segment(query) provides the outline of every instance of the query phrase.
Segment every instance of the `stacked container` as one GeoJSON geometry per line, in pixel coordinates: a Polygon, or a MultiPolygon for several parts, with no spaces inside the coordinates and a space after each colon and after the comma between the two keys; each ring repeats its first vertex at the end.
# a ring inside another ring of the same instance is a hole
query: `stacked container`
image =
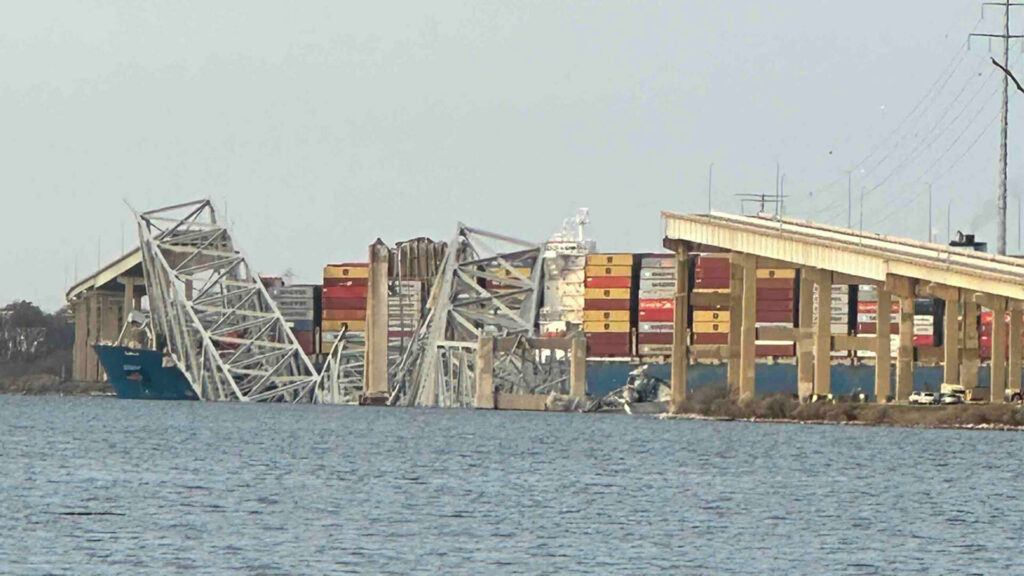
{"type": "MultiPolygon", "coordinates": [[[[795,318],[795,269],[757,269],[756,324],[757,328],[770,327],[793,327],[795,318]]],[[[757,340],[755,344],[756,356],[761,357],[795,357],[795,342],[791,340],[757,340]]]]}
{"type": "MultiPolygon", "coordinates": [[[[876,335],[878,329],[877,322],[878,314],[886,312],[878,310],[878,296],[877,287],[873,285],[859,285],[857,291],[857,314],[856,335],[876,335]]],[[[891,308],[888,312],[890,316],[890,357],[896,357],[899,347],[899,333],[900,309],[898,300],[892,299],[891,308]]],[[[876,356],[875,351],[857,351],[857,357],[872,358],[876,356]]]]}
{"type": "Polygon", "coordinates": [[[637,321],[637,354],[641,357],[670,356],[672,351],[674,320],[674,298],[677,280],[674,255],[652,255],[641,258],[640,264],[637,321]]]}
{"type": "MultiPolygon", "coordinates": [[[[730,289],[730,261],[728,255],[721,254],[699,255],[695,261],[693,289],[693,293],[728,293],[730,289]]],[[[693,306],[693,345],[720,345],[728,343],[730,311],[713,307],[693,306]]]]}
{"type": "Polygon", "coordinates": [[[399,352],[407,346],[413,336],[421,318],[423,297],[423,283],[415,280],[389,281],[388,294],[388,336],[389,348],[399,352]]]}
{"type": "MultiPolygon", "coordinates": [[[[830,334],[847,336],[850,332],[850,287],[846,285],[833,285],[831,289],[830,304],[830,334]]],[[[813,285],[813,294],[812,327],[816,325],[820,307],[818,285],[813,285]]],[[[832,350],[831,357],[848,357],[848,351],[840,350],[832,350]]]]}
{"type": "Polygon", "coordinates": [[[916,347],[930,347],[937,346],[938,342],[936,330],[936,301],[932,299],[916,299],[914,303],[913,334],[913,345],[916,347]]]}
{"type": "Polygon", "coordinates": [[[591,254],[586,257],[583,330],[586,334],[588,355],[594,357],[628,357],[632,355],[631,320],[631,304],[633,300],[633,256],[629,254],[591,254]]]}
{"type": "Polygon", "coordinates": [[[544,269],[545,275],[543,298],[543,306],[540,311],[540,330],[542,334],[550,336],[564,336],[572,326],[580,327],[584,318],[585,277],[586,256],[553,253],[546,256],[544,260],[544,269]]]}
{"type": "Polygon", "coordinates": [[[306,354],[311,355],[316,354],[316,345],[315,298],[319,286],[307,285],[285,286],[269,287],[268,293],[285,320],[289,325],[296,339],[306,354]]]}
{"type": "Polygon", "coordinates": [[[324,268],[322,296],[322,313],[321,352],[327,355],[342,330],[346,326],[349,333],[364,333],[366,326],[366,311],[369,265],[365,263],[347,263],[335,265],[329,265],[324,268]]]}

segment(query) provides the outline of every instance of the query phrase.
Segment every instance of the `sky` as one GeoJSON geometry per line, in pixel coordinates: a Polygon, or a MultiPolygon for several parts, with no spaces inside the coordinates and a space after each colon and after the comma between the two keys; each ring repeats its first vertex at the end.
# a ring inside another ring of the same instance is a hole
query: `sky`
{"type": "MultiPolygon", "coordinates": [[[[389,243],[418,236],[450,239],[457,222],[541,243],[581,207],[590,208],[589,234],[603,251],[658,251],[664,233],[659,211],[707,212],[710,164],[712,209],[731,212],[756,210],[737,194],[775,194],[777,171],[784,175],[785,215],[922,239],[928,238],[930,183],[933,236],[944,242],[950,230],[972,231],[995,244],[1000,77],[988,59],[1001,50],[982,38],[967,43],[968,32],[999,32],[1000,14],[964,0],[760,1],[376,1],[54,1],[0,2],[0,195],[0,303],[26,298],[52,311],[63,304],[66,287],[138,243],[130,206],[143,210],[208,196],[226,215],[237,243],[261,274],[295,273],[294,282],[317,282],[325,263],[366,259],[367,245],[379,237],[389,243]],[[852,173],[853,211],[848,215],[848,172],[852,173]]],[[[1009,252],[1017,253],[1018,195],[1024,192],[1023,136],[1012,129],[1022,117],[1024,93],[1011,96],[1009,252]]],[[[1024,46],[1012,44],[1011,69],[1024,71],[1024,46]]]]}

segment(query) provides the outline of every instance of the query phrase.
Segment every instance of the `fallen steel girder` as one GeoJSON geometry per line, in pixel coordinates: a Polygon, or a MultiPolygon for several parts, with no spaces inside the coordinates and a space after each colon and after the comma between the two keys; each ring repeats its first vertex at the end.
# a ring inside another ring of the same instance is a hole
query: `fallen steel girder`
{"type": "Polygon", "coordinates": [[[431,290],[423,319],[403,357],[395,369],[390,402],[399,405],[455,407],[472,405],[475,389],[473,370],[477,341],[482,334],[498,336],[534,336],[543,272],[540,245],[469,227],[460,223],[448,245],[440,271],[431,290]]]}
{"type": "Polygon", "coordinates": [[[335,404],[354,404],[359,402],[364,386],[364,362],[366,345],[364,333],[349,332],[346,327],[337,337],[331,348],[318,380],[317,391],[321,402],[335,404]]]}
{"type": "Polygon", "coordinates": [[[263,285],[233,241],[227,228],[218,222],[213,205],[209,200],[200,200],[136,214],[146,286],[150,301],[151,322],[158,349],[168,355],[188,380],[199,399],[207,400],[319,402],[316,387],[318,375],[263,285]]]}

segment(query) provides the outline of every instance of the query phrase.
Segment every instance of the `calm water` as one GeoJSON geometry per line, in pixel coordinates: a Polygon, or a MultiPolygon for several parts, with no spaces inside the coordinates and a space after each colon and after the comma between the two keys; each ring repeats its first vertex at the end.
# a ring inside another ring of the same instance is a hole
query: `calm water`
{"type": "Polygon", "coordinates": [[[1024,434],[1013,433],[672,421],[613,416],[120,401],[112,399],[0,398],[0,574],[110,574],[533,573],[836,574],[949,573],[1020,574],[1024,511],[1020,491],[1024,434]]]}

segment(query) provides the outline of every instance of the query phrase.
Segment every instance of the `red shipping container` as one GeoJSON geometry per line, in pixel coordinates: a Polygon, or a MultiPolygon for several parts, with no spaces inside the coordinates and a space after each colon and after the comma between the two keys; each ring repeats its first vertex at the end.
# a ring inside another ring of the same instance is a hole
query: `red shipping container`
{"type": "Polygon", "coordinates": [[[767,311],[759,309],[756,312],[756,322],[777,323],[792,323],[794,320],[794,314],[790,311],[767,311]]]}
{"type": "Polygon", "coordinates": [[[788,357],[795,356],[795,344],[787,344],[785,345],[755,345],[755,355],[758,357],[788,357]]]}
{"type": "MultiPolygon", "coordinates": [[[[674,299],[640,299],[638,304],[640,310],[674,310],[674,299]]],[[[699,308],[694,307],[695,310],[699,308]]]]}
{"type": "Polygon", "coordinates": [[[756,297],[758,301],[793,301],[795,293],[793,289],[765,289],[757,291],[756,297]]]}
{"type": "Polygon", "coordinates": [[[757,301],[756,308],[758,311],[783,312],[794,312],[794,301],[757,301]]]}
{"type": "Polygon", "coordinates": [[[934,335],[914,335],[912,338],[914,346],[934,346],[934,335]]]}
{"type": "Polygon", "coordinates": [[[992,324],[994,316],[994,313],[990,311],[980,313],[980,319],[983,324],[992,324]]]}
{"type": "Polygon", "coordinates": [[[991,335],[993,331],[993,328],[992,324],[982,324],[979,328],[979,334],[991,335]]]}
{"type": "Polygon", "coordinates": [[[414,331],[388,331],[388,338],[408,338],[413,337],[414,331]]]}
{"type": "Polygon", "coordinates": [[[702,267],[699,265],[695,268],[694,275],[695,280],[704,279],[724,279],[728,280],[730,276],[730,266],[716,267],[702,267]]]}
{"type": "MultiPolygon", "coordinates": [[[[878,303],[874,301],[859,301],[857,304],[857,309],[858,313],[877,313],[878,309],[878,303]]],[[[895,302],[891,304],[891,313],[900,313],[899,304],[895,302]]]]}
{"type": "Polygon", "coordinates": [[[723,278],[697,278],[694,282],[694,287],[698,289],[726,289],[730,287],[730,281],[728,277],[723,278]]]}
{"type": "Polygon", "coordinates": [[[638,315],[640,322],[670,322],[674,321],[674,310],[654,310],[640,309],[638,315]]]}
{"type": "MultiPolygon", "coordinates": [[[[856,333],[862,335],[877,334],[877,323],[858,323],[856,326],[856,333]]],[[[890,323],[890,334],[899,334],[899,323],[890,323]]]]}
{"type": "Polygon", "coordinates": [[[723,333],[702,333],[694,334],[694,345],[723,345],[728,343],[728,332],[723,333]]]}
{"type": "Polygon", "coordinates": [[[323,298],[323,308],[326,309],[336,310],[343,309],[355,309],[366,310],[366,298],[323,298]]]}
{"type": "Polygon", "coordinates": [[[638,333],[637,338],[637,344],[673,344],[673,333],[638,333]]]}
{"type": "Polygon", "coordinates": [[[629,276],[592,276],[585,278],[585,287],[590,288],[630,288],[632,284],[632,278],[629,276]]]}
{"type": "Polygon", "coordinates": [[[605,311],[609,310],[630,310],[630,300],[626,299],[586,299],[584,302],[584,310],[591,310],[605,311]]]}
{"type": "Polygon", "coordinates": [[[295,337],[300,346],[307,355],[315,353],[314,342],[314,333],[307,331],[292,331],[295,337]]]}
{"type": "Polygon", "coordinates": [[[323,278],[323,287],[334,286],[368,286],[368,278],[323,278]]]}
{"type": "Polygon", "coordinates": [[[793,279],[781,278],[758,278],[756,281],[756,285],[758,292],[770,289],[783,289],[794,290],[794,285],[795,283],[793,279]]]}
{"type": "Polygon", "coordinates": [[[598,345],[588,345],[588,356],[595,357],[608,357],[612,358],[619,357],[631,357],[632,355],[629,345],[624,347],[615,345],[610,346],[598,345]]]}
{"type": "Polygon", "coordinates": [[[368,291],[368,286],[325,286],[323,289],[323,299],[334,298],[366,298],[368,291]]]}

